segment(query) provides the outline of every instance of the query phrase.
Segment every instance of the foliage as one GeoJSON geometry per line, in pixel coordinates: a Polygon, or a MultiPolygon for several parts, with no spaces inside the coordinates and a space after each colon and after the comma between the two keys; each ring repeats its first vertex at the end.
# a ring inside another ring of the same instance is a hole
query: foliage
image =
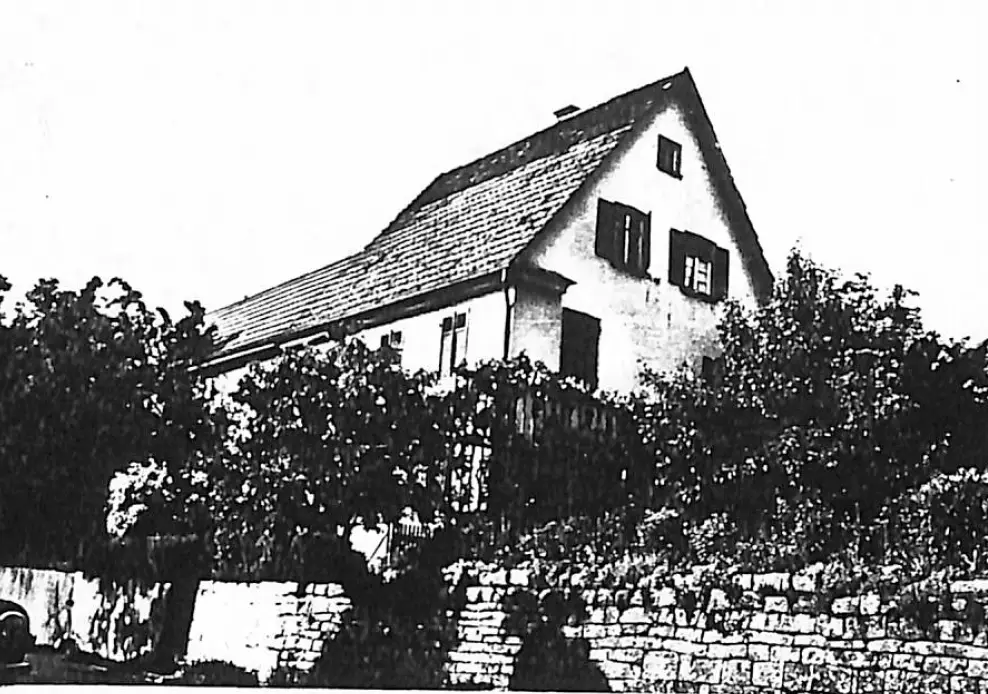
{"type": "Polygon", "coordinates": [[[565,637],[561,628],[584,608],[579,600],[556,591],[546,590],[538,598],[527,592],[509,594],[506,599],[508,615],[506,622],[508,632],[522,636],[522,643],[508,689],[527,691],[611,691],[607,680],[597,665],[590,660],[590,643],[584,638],[571,639],[565,637]]]}
{"type": "Polygon", "coordinates": [[[431,381],[426,375],[403,373],[390,352],[370,350],[357,339],[331,345],[325,353],[312,349],[290,351],[270,364],[254,364],[231,396],[235,409],[225,447],[211,460],[200,460],[194,472],[202,473],[210,485],[207,499],[218,570],[251,578],[321,580],[320,572],[347,553],[351,530],[359,523],[370,528],[397,520],[409,508],[425,521],[433,518],[443,498],[437,462],[446,458],[446,442],[440,422],[441,410],[433,406],[428,391],[431,381]]]}
{"type": "MultiPolygon", "coordinates": [[[[212,334],[203,326],[204,310],[196,303],[186,303],[187,315],[175,322],[163,310],[149,311],[139,293],[118,278],[105,285],[96,277],[79,291],[61,289],[55,280],[41,280],[0,327],[0,473],[5,481],[0,492],[0,556],[6,561],[46,562],[73,558],[81,541],[103,536],[105,492],[113,475],[131,463],[153,458],[172,471],[181,467],[190,456],[213,445],[215,434],[208,390],[192,367],[212,351],[212,334]]],[[[11,286],[0,277],[0,299],[11,286]]]]}
{"type": "Polygon", "coordinates": [[[645,374],[646,397],[635,405],[643,435],[653,452],[671,506],[699,521],[723,513],[742,538],[762,538],[781,532],[802,544],[807,559],[827,554],[860,537],[861,529],[875,521],[883,505],[921,484],[935,470],[950,469],[972,460],[988,417],[988,384],[984,348],[970,349],[956,343],[943,344],[937,335],[923,331],[918,311],[908,304],[909,293],[899,287],[882,297],[864,276],[843,279],[795,251],[789,258],[788,271],[768,304],[750,313],[729,305],[720,327],[724,363],[719,378],[698,380],[681,373],[673,378],[645,374]]]}
{"type": "Polygon", "coordinates": [[[391,580],[369,575],[360,581],[352,581],[344,585],[345,592],[352,599],[353,606],[339,634],[327,642],[315,668],[309,673],[278,671],[273,684],[338,688],[414,689],[437,689],[444,686],[447,655],[457,643],[457,622],[453,615],[459,612],[465,603],[463,583],[450,586],[444,581],[438,562],[428,560],[432,551],[425,548],[423,560],[391,580]]]}
{"type": "Polygon", "coordinates": [[[179,678],[169,683],[184,686],[197,685],[232,687],[258,687],[259,683],[256,674],[226,662],[218,661],[205,661],[192,664],[184,670],[179,678]]]}

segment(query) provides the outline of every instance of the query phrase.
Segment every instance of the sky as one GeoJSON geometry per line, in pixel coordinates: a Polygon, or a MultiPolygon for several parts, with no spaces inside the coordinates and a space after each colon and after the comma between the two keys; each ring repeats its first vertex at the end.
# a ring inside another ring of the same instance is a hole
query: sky
{"type": "Polygon", "coordinates": [[[662,2],[503,0],[497,2],[236,0],[1,0],[0,5],[0,273],[14,283],[14,298],[45,276],[77,289],[93,276],[122,278],[174,314],[192,298],[213,310],[358,251],[436,176],[552,124],[554,110],[571,103],[586,108],[689,66],[769,262],[778,277],[790,249],[797,243],[819,261],[847,272],[867,272],[883,288],[898,283],[916,291],[927,326],[953,338],[988,339],[988,301],[983,283],[988,231],[979,203],[988,187],[988,50],[983,39],[986,12],[978,1],[809,2],[791,0],[662,2]]]}

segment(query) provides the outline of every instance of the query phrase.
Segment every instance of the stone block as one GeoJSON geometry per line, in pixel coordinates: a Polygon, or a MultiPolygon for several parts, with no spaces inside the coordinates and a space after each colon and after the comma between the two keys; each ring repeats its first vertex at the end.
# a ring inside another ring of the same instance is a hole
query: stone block
{"type": "Polygon", "coordinates": [[[744,644],[734,644],[730,645],[720,644],[712,644],[707,647],[706,656],[710,658],[719,659],[740,658],[747,657],[749,646],[744,644]]]}
{"type": "Polygon", "coordinates": [[[801,655],[800,649],[787,646],[773,646],[771,650],[771,660],[784,663],[800,663],[801,655]]]}
{"type": "Polygon", "coordinates": [[[799,647],[822,647],[828,645],[828,640],[823,636],[819,634],[794,634],[792,645],[799,647]]]}
{"type": "Polygon", "coordinates": [[[634,677],[636,668],[631,663],[616,662],[605,660],[597,662],[597,666],[603,675],[609,679],[630,678],[634,677]]]}
{"type": "Polygon", "coordinates": [[[924,656],[907,654],[892,654],[892,666],[897,669],[913,672],[920,672],[922,669],[924,656]]]}
{"type": "Polygon", "coordinates": [[[676,639],[689,641],[700,642],[702,639],[703,630],[691,627],[676,627],[674,635],[676,639]]]}
{"type": "Polygon", "coordinates": [[[625,610],[619,617],[618,622],[622,624],[651,624],[651,619],[642,607],[632,607],[625,610]]]}
{"type": "Polygon", "coordinates": [[[680,660],[679,679],[688,682],[703,684],[716,684],[720,682],[723,661],[691,656],[685,656],[680,660]]]}
{"type": "Polygon", "coordinates": [[[750,644],[748,647],[748,657],[754,661],[767,661],[771,660],[771,646],[760,644],[750,644]]]}
{"type": "Polygon", "coordinates": [[[821,648],[815,647],[802,648],[800,660],[803,664],[814,665],[823,664],[827,662],[827,651],[821,648]]]}
{"type": "Polygon", "coordinates": [[[644,654],[643,663],[643,678],[647,681],[672,681],[677,680],[680,656],[674,653],[666,652],[650,652],[644,654]]]}
{"type": "Polygon", "coordinates": [[[781,596],[768,596],[765,598],[764,611],[770,613],[787,613],[790,607],[788,598],[781,596]]]}
{"type": "Polygon", "coordinates": [[[865,615],[876,615],[880,613],[882,604],[880,595],[876,593],[871,593],[861,596],[859,603],[860,614],[865,615]]]}
{"type": "Polygon", "coordinates": [[[748,639],[753,643],[758,643],[781,646],[789,646],[794,644],[795,640],[795,635],[791,634],[780,634],[770,631],[750,631],[748,639]]]}
{"type": "Polygon", "coordinates": [[[676,653],[688,655],[704,655],[709,647],[708,645],[675,639],[667,639],[662,642],[662,649],[676,653]]]}
{"type": "Polygon", "coordinates": [[[950,677],[950,690],[951,694],[979,694],[979,680],[963,676],[955,675],[950,677]]]}
{"type": "Polygon", "coordinates": [[[928,673],[958,675],[966,672],[968,661],[964,659],[944,656],[931,656],[922,661],[922,672],[928,673]]]}
{"type": "Polygon", "coordinates": [[[531,585],[531,571],[519,569],[514,569],[510,571],[510,580],[504,582],[517,586],[523,586],[527,587],[531,585]]]}
{"type": "Polygon", "coordinates": [[[791,582],[791,576],[787,573],[777,572],[773,573],[757,574],[753,576],[752,585],[752,589],[757,592],[769,592],[784,593],[789,589],[791,582]]]}
{"type": "Polygon", "coordinates": [[[775,690],[781,689],[783,684],[783,664],[776,662],[757,662],[752,665],[752,684],[756,686],[769,687],[775,690]]]}
{"type": "Polygon", "coordinates": [[[859,597],[855,596],[835,598],[831,605],[831,612],[833,615],[840,616],[856,614],[858,610],[859,597]]]}
{"type": "Polygon", "coordinates": [[[967,670],[965,674],[970,677],[974,677],[988,679],[988,659],[980,659],[978,660],[971,660],[967,662],[967,670]]]}
{"type": "Polygon", "coordinates": [[[723,661],[720,677],[721,681],[724,685],[746,685],[752,683],[752,664],[749,660],[737,659],[723,661]]]}
{"type": "Polygon", "coordinates": [[[637,648],[620,648],[611,651],[609,659],[616,662],[627,663],[639,663],[642,661],[644,653],[643,649],[637,648]]]}

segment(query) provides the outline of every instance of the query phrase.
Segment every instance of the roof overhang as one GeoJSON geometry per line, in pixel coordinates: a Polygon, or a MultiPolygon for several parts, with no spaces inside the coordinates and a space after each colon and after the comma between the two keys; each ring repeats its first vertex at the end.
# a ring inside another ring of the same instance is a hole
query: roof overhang
{"type": "MultiPolygon", "coordinates": [[[[470,299],[503,289],[508,282],[515,281],[516,274],[500,271],[490,273],[400,301],[357,314],[340,318],[301,330],[266,339],[260,344],[248,344],[226,352],[221,351],[216,357],[199,367],[208,376],[239,368],[253,361],[270,359],[294,347],[315,345],[424,313],[439,310],[470,299]]],[[[558,286],[559,280],[550,276],[557,274],[544,271],[521,273],[525,281],[533,282],[537,281],[550,286],[558,286]]]]}

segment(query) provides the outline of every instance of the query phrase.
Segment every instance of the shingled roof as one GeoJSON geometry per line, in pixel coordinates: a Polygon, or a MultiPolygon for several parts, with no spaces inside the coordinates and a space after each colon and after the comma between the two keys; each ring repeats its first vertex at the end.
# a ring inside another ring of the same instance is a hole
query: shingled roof
{"type": "Polygon", "coordinates": [[[218,356],[227,355],[285,339],[393,304],[508,268],[604,160],[658,104],[683,87],[696,92],[687,70],[623,95],[557,123],[518,142],[437,177],[395,220],[360,252],[214,312],[208,318],[217,326],[218,356]]]}

